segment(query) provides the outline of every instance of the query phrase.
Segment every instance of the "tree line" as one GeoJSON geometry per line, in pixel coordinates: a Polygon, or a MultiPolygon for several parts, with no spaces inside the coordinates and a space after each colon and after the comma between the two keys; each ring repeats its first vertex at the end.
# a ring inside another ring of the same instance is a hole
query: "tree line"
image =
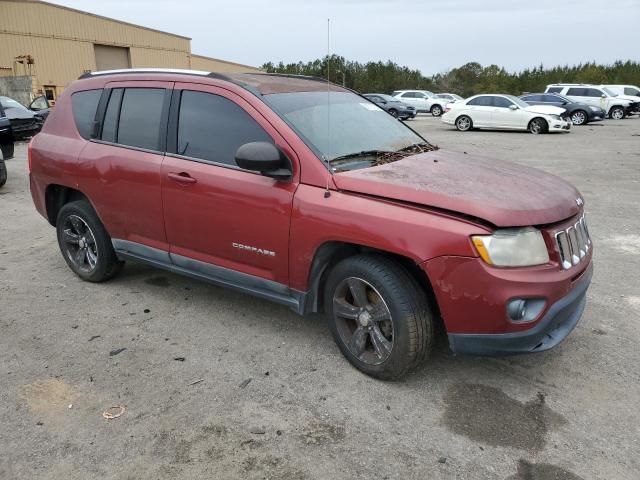
{"type": "Polygon", "coordinates": [[[633,61],[617,61],[609,65],[603,65],[589,62],[571,66],[567,65],[547,68],[542,65],[512,73],[495,64],[484,66],[476,62],[471,62],[443,73],[439,73],[429,77],[424,76],[420,70],[402,66],[392,61],[372,61],[363,63],[346,59],[338,54],[307,62],[285,63],[267,62],[260,67],[270,73],[299,74],[327,78],[327,67],[329,67],[329,80],[363,93],[371,92],[386,93],[401,89],[419,89],[455,93],[465,97],[480,93],[507,93],[518,95],[527,92],[543,92],[547,84],[561,82],[571,83],[614,84],[640,84],[640,63],[633,61]]]}

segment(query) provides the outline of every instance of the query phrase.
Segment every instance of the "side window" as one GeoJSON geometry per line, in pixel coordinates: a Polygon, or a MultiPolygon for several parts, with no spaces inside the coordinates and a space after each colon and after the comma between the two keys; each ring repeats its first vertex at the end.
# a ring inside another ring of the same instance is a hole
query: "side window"
{"type": "Polygon", "coordinates": [[[601,97],[603,94],[604,93],[600,90],[592,88],[587,88],[589,89],[583,89],[586,90],[586,96],[593,97],[601,97]]]}
{"type": "Polygon", "coordinates": [[[472,99],[466,103],[467,105],[480,106],[488,106],[490,103],[490,99],[487,97],[477,97],[472,99]]]}
{"type": "Polygon", "coordinates": [[[569,88],[567,92],[567,95],[572,96],[587,96],[584,88],[569,88]]]}
{"type": "Polygon", "coordinates": [[[636,88],[629,87],[625,87],[623,91],[624,91],[624,95],[636,96],[640,96],[640,90],[639,90],[636,88]]]}
{"type": "Polygon", "coordinates": [[[563,102],[562,101],[559,97],[552,95],[542,95],[542,101],[548,103],[554,103],[558,104],[563,102]]]}
{"type": "Polygon", "coordinates": [[[224,164],[235,165],[235,155],[238,148],[245,143],[261,141],[273,143],[272,139],[262,128],[246,111],[230,100],[221,96],[203,92],[189,91],[182,91],[178,123],[178,154],[224,164]]]}
{"type": "Polygon", "coordinates": [[[493,96],[495,97],[492,97],[493,102],[492,103],[494,107],[503,108],[508,108],[514,103],[509,100],[503,97],[493,96]]]}
{"type": "Polygon", "coordinates": [[[112,90],[107,107],[103,123],[101,139],[110,142],[117,142],[117,129],[121,103],[124,89],[120,88],[112,90]]]}
{"type": "Polygon", "coordinates": [[[549,87],[547,90],[548,93],[559,93],[562,91],[562,87],[549,87]]]}
{"type": "Polygon", "coordinates": [[[527,95],[529,96],[522,97],[522,100],[526,102],[536,102],[545,101],[547,100],[542,100],[542,96],[540,95],[527,95]]]}
{"type": "Polygon", "coordinates": [[[102,93],[102,89],[77,92],[72,95],[72,107],[75,123],[79,133],[84,139],[89,139],[92,133],[98,104],[102,93]]]}
{"type": "Polygon", "coordinates": [[[160,126],[162,122],[162,113],[165,94],[165,90],[157,88],[126,88],[122,99],[117,134],[117,143],[124,145],[156,150],[160,149],[160,126]]]}
{"type": "Polygon", "coordinates": [[[401,97],[406,98],[416,98],[416,96],[414,92],[405,92],[405,93],[401,95],[401,97]]]}

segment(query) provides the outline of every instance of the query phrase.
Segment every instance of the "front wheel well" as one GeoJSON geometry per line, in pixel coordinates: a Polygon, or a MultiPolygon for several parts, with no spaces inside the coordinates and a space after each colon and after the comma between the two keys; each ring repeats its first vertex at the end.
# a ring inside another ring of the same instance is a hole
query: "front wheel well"
{"type": "Polygon", "coordinates": [[[73,188],[55,184],[49,184],[46,189],[45,196],[47,219],[52,226],[56,226],[56,222],[59,211],[67,203],[78,200],[88,200],[86,196],[81,192],[73,188]]]}
{"type": "Polygon", "coordinates": [[[325,282],[333,267],[346,258],[361,254],[380,255],[395,261],[403,267],[414,279],[426,294],[429,305],[436,318],[440,318],[440,314],[432,285],[426,274],[413,259],[399,254],[366,246],[344,242],[331,241],[325,243],[319,247],[313,259],[309,279],[309,301],[306,309],[309,313],[323,311],[324,300],[323,295],[325,282]]]}

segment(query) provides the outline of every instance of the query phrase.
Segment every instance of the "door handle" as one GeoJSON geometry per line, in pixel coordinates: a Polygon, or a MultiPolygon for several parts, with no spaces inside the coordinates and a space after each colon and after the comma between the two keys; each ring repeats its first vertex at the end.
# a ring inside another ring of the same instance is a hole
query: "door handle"
{"type": "Polygon", "coordinates": [[[168,178],[176,182],[184,185],[197,183],[197,180],[189,175],[189,174],[185,172],[176,173],[170,172],[172,173],[168,173],[168,178]]]}

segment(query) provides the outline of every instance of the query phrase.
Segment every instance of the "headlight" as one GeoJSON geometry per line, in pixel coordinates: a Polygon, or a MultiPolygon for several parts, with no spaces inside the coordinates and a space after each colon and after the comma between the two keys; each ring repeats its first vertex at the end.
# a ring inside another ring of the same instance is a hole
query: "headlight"
{"type": "Polygon", "coordinates": [[[557,121],[562,121],[562,117],[558,115],[550,115],[551,118],[557,121]]]}
{"type": "Polygon", "coordinates": [[[518,267],[545,264],[549,262],[548,250],[540,231],[532,227],[497,230],[491,235],[484,235],[472,236],[472,240],[480,256],[487,264],[502,267],[518,267]]]}

